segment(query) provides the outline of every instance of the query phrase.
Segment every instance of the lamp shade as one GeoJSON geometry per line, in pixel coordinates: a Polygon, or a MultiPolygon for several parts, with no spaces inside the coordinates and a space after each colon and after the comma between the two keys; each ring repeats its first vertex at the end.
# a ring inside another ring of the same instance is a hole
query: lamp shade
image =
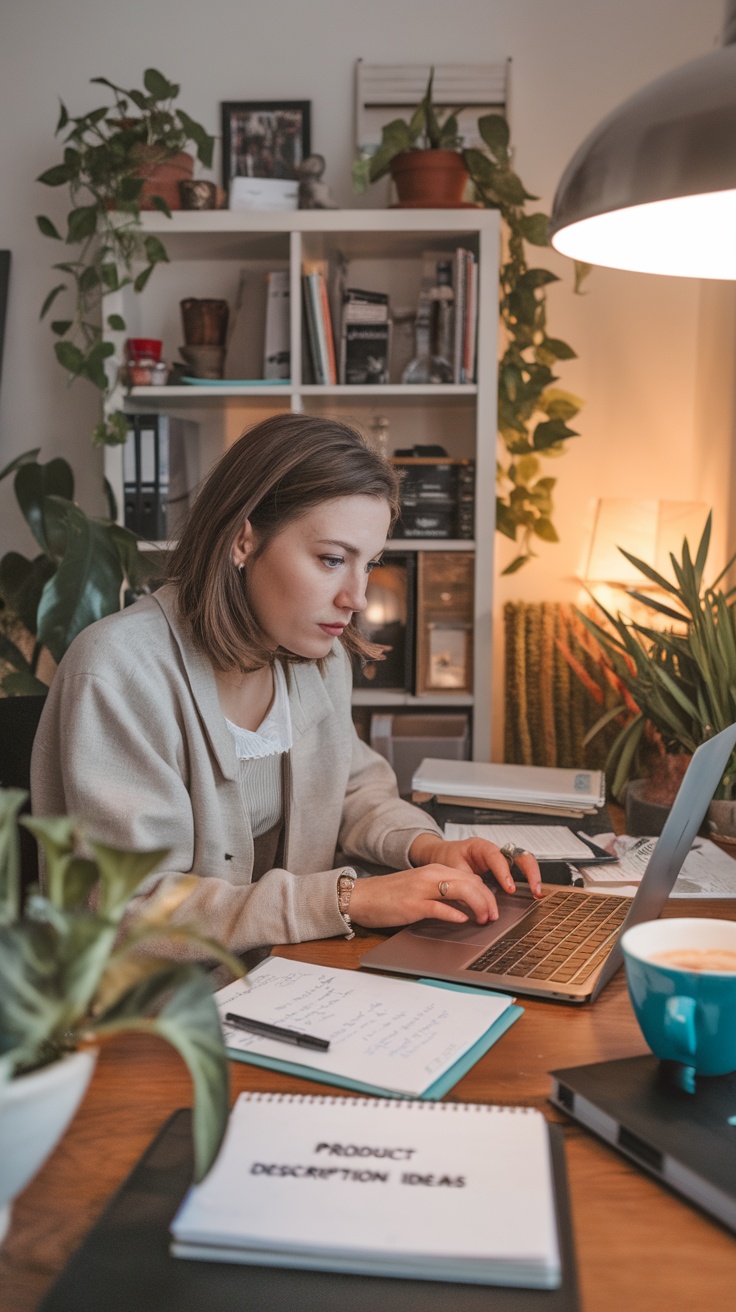
{"type": "Polygon", "coordinates": [[[681,557],[683,540],[687,538],[693,557],[702,534],[709,508],[703,503],[649,499],[603,498],[596,503],[594,522],[580,571],[580,577],[589,584],[605,583],[622,587],[636,586],[641,592],[651,589],[652,585],[622,553],[620,547],[645,562],[666,578],[674,579],[669,554],[681,557]]]}
{"type": "Polygon", "coordinates": [[[583,142],[564,172],[554,200],[550,228],[552,244],[561,253],[589,263],[637,271],[705,278],[736,279],[736,45],[726,45],[669,73],[634,95],[609,115],[583,142]]]}

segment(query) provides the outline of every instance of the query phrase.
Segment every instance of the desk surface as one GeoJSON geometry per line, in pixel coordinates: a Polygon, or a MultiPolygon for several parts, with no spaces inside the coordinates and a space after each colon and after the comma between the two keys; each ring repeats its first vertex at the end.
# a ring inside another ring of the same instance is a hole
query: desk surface
{"type": "MultiPolygon", "coordinates": [[[[31,1312],[170,1111],[190,1104],[190,1086],[184,1066],[168,1046],[139,1035],[118,1038],[103,1049],[83,1107],[53,1156],[15,1205],[10,1235],[0,1255],[0,1309],[4,1312],[31,1312]]],[[[643,1174],[580,1128],[564,1122],[582,1303],[585,1312],[650,1312],[654,1307],[673,1312],[725,1312],[733,1308],[736,1277],[736,1243],[731,1235],[643,1174]]],[[[525,1015],[453,1090],[449,1099],[537,1106],[551,1120],[563,1120],[546,1100],[550,1085],[547,1072],[554,1068],[642,1053],[646,1050],[629,1004],[623,972],[619,972],[594,1007],[579,1008],[531,1000],[524,1003],[525,1015]]],[[[335,1092],[327,1087],[232,1062],[230,1091],[335,1092]]],[[[375,940],[360,938],[352,941],[330,940],[277,949],[280,955],[350,968],[375,940]]],[[[736,917],[736,903],[710,901],[670,903],[669,913],[736,917]]]]}

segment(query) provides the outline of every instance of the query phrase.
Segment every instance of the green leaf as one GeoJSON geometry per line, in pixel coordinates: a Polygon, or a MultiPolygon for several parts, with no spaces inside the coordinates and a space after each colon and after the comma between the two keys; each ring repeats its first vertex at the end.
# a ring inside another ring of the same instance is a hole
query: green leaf
{"type": "MultiPolygon", "coordinates": [[[[129,423],[127,416],[120,411],[116,412],[98,424],[93,431],[93,445],[119,445],[124,444],[127,438],[129,423]]],[[[110,517],[116,519],[116,514],[110,517]]]]}
{"type": "Polygon", "coordinates": [[[373,180],[372,171],[372,157],[364,157],[354,161],[352,168],[352,184],[354,193],[358,195],[365,194],[371,181],[373,180]]]}
{"type": "Polygon", "coordinates": [[[48,649],[58,663],[77,634],[96,620],[120,610],[120,592],[123,580],[119,559],[107,523],[88,518],[80,508],[58,497],[47,497],[45,508],[46,519],[57,515],[58,530],[67,533],[66,549],[55,573],[44,587],[38,610],[38,638],[48,649]]]}
{"type": "Polygon", "coordinates": [[[61,341],[54,344],[54,350],[58,361],[65,370],[74,376],[78,376],[84,368],[84,353],[72,343],[67,341],[61,341]]]}
{"type": "Polygon", "coordinates": [[[159,849],[146,852],[128,852],[99,843],[92,842],[91,847],[98,865],[100,880],[99,911],[102,916],[116,923],[121,921],[128,902],[143,881],[168,855],[168,849],[159,849]]]}
{"type": "Polygon", "coordinates": [[[478,129],[481,137],[495,158],[500,162],[505,162],[508,158],[509,136],[510,138],[509,127],[505,117],[498,114],[482,115],[478,120],[478,129]]]}
{"type": "Polygon", "coordinates": [[[162,196],[154,195],[149,198],[153,207],[153,208],[165,214],[168,218],[172,218],[172,212],[166,200],[162,196]]]}
{"type": "Polygon", "coordinates": [[[88,293],[96,288],[101,283],[100,274],[97,268],[93,264],[84,269],[79,278],[78,283],[79,290],[83,293],[88,293]]]}
{"type": "Polygon", "coordinates": [[[540,288],[554,282],[559,281],[558,276],[545,269],[539,268],[532,268],[525,271],[517,281],[517,286],[521,286],[534,289],[540,288]]]}
{"type": "Polygon", "coordinates": [[[51,322],[51,330],[55,335],[62,336],[69,331],[72,326],[73,320],[56,320],[51,322]]]}
{"type": "Polygon", "coordinates": [[[147,236],[144,241],[144,246],[149,263],[153,265],[158,262],[168,262],[169,257],[163,244],[156,236],[147,236]]]}
{"type": "Polygon", "coordinates": [[[23,514],[37,542],[47,556],[53,556],[49,530],[46,520],[46,498],[52,495],[72,501],[74,494],[74,480],[70,465],[62,458],[56,458],[46,464],[30,463],[23,464],[16,473],[14,483],[15,494],[23,514]]]}
{"type": "Polygon", "coordinates": [[[36,215],[36,222],[41,233],[46,236],[57,240],[61,240],[61,236],[57,229],[51,220],[45,216],[41,215],[36,215]]]}
{"type": "Polygon", "coordinates": [[[127,1029],[145,1030],[166,1040],[179,1052],[188,1067],[194,1086],[193,1130],[195,1153],[195,1180],[201,1180],[214,1161],[226,1129],[228,1113],[228,1065],[217,1011],[209,981],[193,964],[172,967],[135,985],[94,1027],[101,1035],[127,1029]],[[153,1019],[139,1019],[141,1010],[152,1008],[162,997],[168,1000],[153,1019]]]}
{"type": "Polygon", "coordinates": [[[149,558],[140,551],[137,537],[122,525],[112,524],[110,532],[118,554],[121,566],[131,588],[137,592],[142,590],[160,575],[160,571],[149,558]]]}
{"type": "Polygon", "coordinates": [[[214,138],[207,133],[203,127],[192,119],[182,109],[177,109],[176,116],[188,139],[195,142],[197,149],[197,155],[201,163],[207,168],[211,168],[214,144],[214,138]]]}
{"type": "Polygon", "coordinates": [[[519,221],[520,230],[523,238],[532,245],[549,246],[549,220],[547,215],[541,212],[529,215],[522,215],[519,221]]]}
{"type": "Polygon", "coordinates": [[[541,422],[535,428],[532,439],[534,449],[538,451],[546,449],[556,443],[578,435],[574,430],[569,429],[562,419],[553,419],[541,422]]]}
{"type": "Polygon", "coordinates": [[[113,262],[107,262],[102,265],[100,270],[103,284],[110,291],[116,291],[119,287],[119,278],[116,264],[113,262]]]}
{"type": "Polygon", "coordinates": [[[64,164],[55,166],[38,176],[37,181],[49,186],[54,187],[64,185],[70,181],[71,175],[71,170],[64,164]]]}
{"type": "Polygon", "coordinates": [[[7,476],[13,473],[23,465],[35,462],[41,448],[36,448],[23,453],[15,458],[0,471],[0,482],[7,476]]]}
{"type": "Polygon", "coordinates": [[[574,267],[575,272],[574,281],[574,294],[582,294],[581,290],[584,282],[592,271],[593,265],[582,261],[574,260],[574,267]]]}
{"type": "MultiPolygon", "coordinates": [[[[30,634],[36,635],[38,606],[44,585],[54,572],[55,564],[44,555],[37,557],[32,562],[16,552],[10,552],[5,554],[0,562],[0,595],[11,614],[17,617],[30,634]]],[[[24,659],[21,668],[25,668],[27,663],[24,659]]]]}
{"type": "Polygon", "coordinates": [[[69,121],[69,116],[63,101],[60,100],[60,112],[55,131],[55,135],[62,131],[67,125],[69,121]]]}
{"type": "Polygon", "coordinates": [[[39,318],[43,319],[58,295],[67,288],[65,284],[59,284],[47,295],[43,303],[39,318]]]}
{"type": "Polygon", "coordinates": [[[68,231],[66,240],[68,244],[78,243],[95,234],[97,225],[98,213],[97,204],[75,208],[68,216],[68,231]]]}
{"type": "Polygon", "coordinates": [[[534,521],[533,528],[535,535],[547,542],[558,542],[559,538],[554,526],[548,518],[542,517],[534,521]]]}
{"type": "Polygon", "coordinates": [[[566,343],[558,339],[547,337],[545,336],[543,345],[546,352],[552,355],[555,359],[564,360],[577,358],[576,352],[566,343]]]}
{"type": "Polygon", "coordinates": [[[110,329],[114,331],[125,331],[126,327],[125,320],[118,314],[112,314],[107,317],[107,324],[110,329]]]}
{"type": "Polygon", "coordinates": [[[510,575],[515,573],[531,560],[532,556],[529,554],[523,554],[514,558],[510,564],[502,571],[502,575],[510,575]]]}
{"type": "Polygon", "coordinates": [[[137,292],[142,292],[146,285],[155,266],[153,264],[149,264],[134,280],[134,290],[137,292]]]}
{"type": "Polygon", "coordinates": [[[154,99],[159,102],[175,99],[178,95],[180,89],[179,85],[171,83],[156,69],[150,68],[145,70],[143,81],[145,88],[154,99]]]}

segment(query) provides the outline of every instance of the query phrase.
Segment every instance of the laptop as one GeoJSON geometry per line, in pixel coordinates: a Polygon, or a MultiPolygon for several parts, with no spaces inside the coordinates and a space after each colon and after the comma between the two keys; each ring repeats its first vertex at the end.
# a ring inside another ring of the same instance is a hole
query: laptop
{"type": "Polygon", "coordinates": [[[369,969],[434,978],[523,995],[576,1003],[593,1002],[623,962],[619,938],[628,927],[660,916],[736,744],[736,723],[700,746],[695,752],[634,898],[569,888],[547,892],[541,902],[535,901],[523,883],[512,896],[494,888],[500,914],[498,921],[482,926],[471,922],[461,925],[427,919],[400,931],[361,957],[360,965],[369,969]]]}

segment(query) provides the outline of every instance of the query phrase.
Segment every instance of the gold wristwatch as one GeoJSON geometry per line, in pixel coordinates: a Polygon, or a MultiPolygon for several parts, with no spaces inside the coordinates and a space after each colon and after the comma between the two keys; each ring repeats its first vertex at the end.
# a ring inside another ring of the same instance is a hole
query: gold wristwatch
{"type": "Polygon", "coordinates": [[[348,867],[340,873],[337,883],[338,908],[345,922],[348,932],[346,936],[349,940],[355,937],[349,912],[351,896],[356,882],[355,872],[348,867]]]}

